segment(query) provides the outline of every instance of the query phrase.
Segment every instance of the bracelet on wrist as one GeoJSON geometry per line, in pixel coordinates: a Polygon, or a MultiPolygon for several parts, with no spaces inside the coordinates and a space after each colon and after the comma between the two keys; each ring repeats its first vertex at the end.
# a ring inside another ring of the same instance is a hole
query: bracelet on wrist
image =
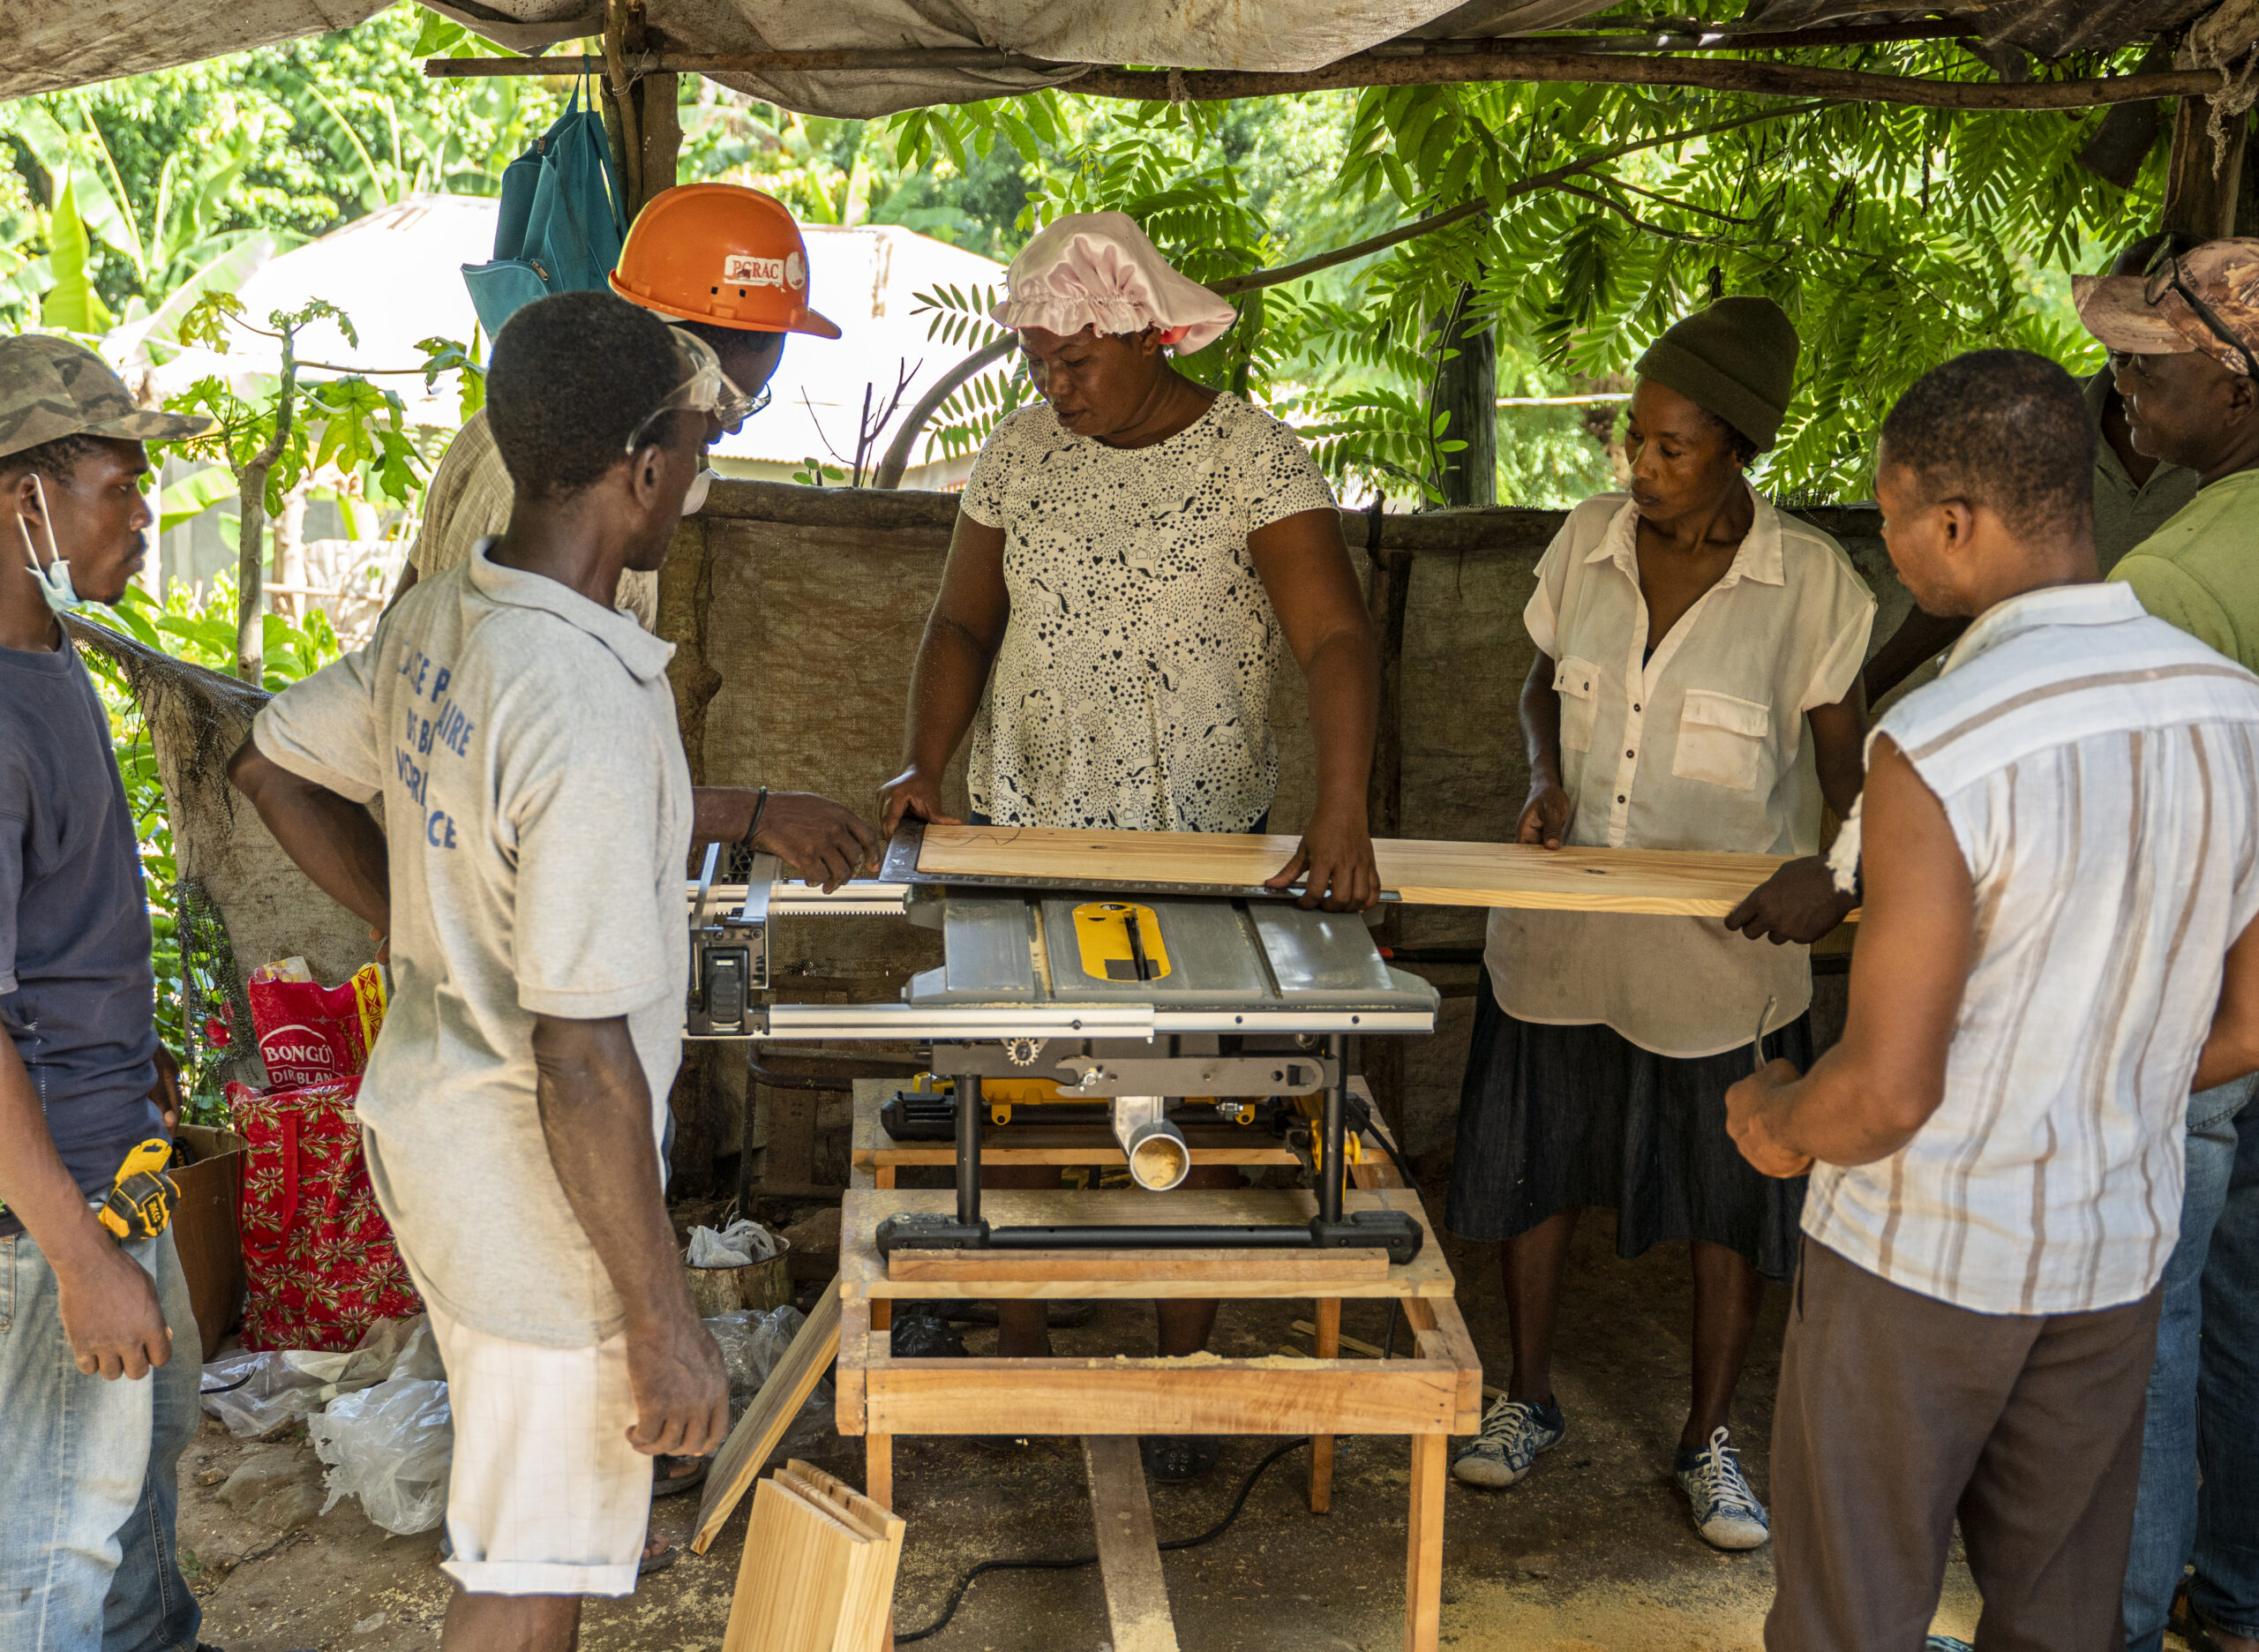
{"type": "Polygon", "coordinates": [[[763,786],[759,789],[754,807],[747,828],[740,842],[740,846],[749,851],[753,850],[757,833],[769,796],[769,788],[763,786]]]}

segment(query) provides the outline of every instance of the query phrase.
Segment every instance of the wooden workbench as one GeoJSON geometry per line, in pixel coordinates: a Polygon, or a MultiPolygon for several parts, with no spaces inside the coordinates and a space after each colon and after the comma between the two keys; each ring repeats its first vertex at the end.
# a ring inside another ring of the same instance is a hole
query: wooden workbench
{"type": "MultiPolygon", "coordinates": [[[[857,1085],[853,1183],[842,1209],[837,1425],[842,1434],[866,1438],[868,1495],[890,1505],[894,1435],[1311,1434],[1311,1506],[1318,1513],[1330,1507],[1333,1437],[1340,1433],[1407,1435],[1412,1442],[1405,1645],[1408,1652],[1435,1652],[1439,1628],[1443,1516],[1449,1437],[1478,1430],[1482,1400],[1479,1361],[1452,1295],[1454,1282],[1432,1230],[1412,1264],[1394,1266],[1382,1251],[1032,1252],[876,1254],[874,1233],[887,1214],[954,1208],[953,1192],[882,1187],[901,1164],[952,1162],[949,1144],[891,1144],[876,1122],[884,1084],[857,1085]],[[1146,1298],[1170,1296],[1313,1299],[1320,1357],[1190,1358],[894,1359],[889,1349],[890,1305],[895,1296],[992,1300],[1002,1297],[1146,1298]],[[1396,1298],[1415,1341],[1411,1358],[1340,1358],[1340,1303],[1347,1296],[1396,1298]]],[[[983,1213],[998,1223],[1301,1221],[1316,1210],[1312,1193],[1285,1189],[1154,1194],[1137,1190],[984,1193],[983,1213]]],[[[1104,1127],[1007,1128],[984,1136],[983,1163],[1120,1164],[1122,1153],[1104,1127]]],[[[1418,1198],[1399,1175],[1377,1116],[1344,1207],[1404,1209],[1428,1228],[1418,1198]]],[[[1265,1138],[1212,1151],[1264,1155],[1205,1162],[1293,1162],[1291,1153],[1265,1138]]]]}

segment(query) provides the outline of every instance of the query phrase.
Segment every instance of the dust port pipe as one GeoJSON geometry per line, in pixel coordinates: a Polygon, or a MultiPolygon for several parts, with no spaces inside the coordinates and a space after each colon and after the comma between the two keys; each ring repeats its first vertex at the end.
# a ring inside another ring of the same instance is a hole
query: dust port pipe
{"type": "Polygon", "coordinates": [[[1180,1130],[1166,1117],[1167,1098],[1156,1096],[1125,1096],[1114,1098],[1112,1106],[1112,1127],[1126,1157],[1131,1180],[1147,1190],[1166,1191],[1176,1188],[1185,1178],[1190,1165],[1190,1149],[1180,1130]]]}

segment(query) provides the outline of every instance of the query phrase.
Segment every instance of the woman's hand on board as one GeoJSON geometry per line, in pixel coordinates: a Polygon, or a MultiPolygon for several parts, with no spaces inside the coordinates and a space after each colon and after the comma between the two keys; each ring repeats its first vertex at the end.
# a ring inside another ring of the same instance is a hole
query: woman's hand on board
{"type": "Polygon", "coordinates": [[[1565,840],[1573,812],[1572,802],[1565,789],[1556,781],[1535,780],[1518,823],[1515,842],[1524,845],[1542,845],[1550,850],[1559,850],[1565,840]]]}
{"type": "Polygon", "coordinates": [[[1334,912],[1363,912],[1377,903],[1382,890],[1373,848],[1362,809],[1327,810],[1322,807],[1311,820],[1292,860],[1265,883],[1267,888],[1284,889],[1301,880],[1305,890],[1297,905],[1334,912]]]}
{"type": "Polygon", "coordinates": [[[881,837],[890,838],[904,818],[908,815],[934,823],[952,824],[962,823],[943,811],[942,800],[942,777],[941,771],[913,764],[882,785],[879,794],[882,806],[881,837]]]}

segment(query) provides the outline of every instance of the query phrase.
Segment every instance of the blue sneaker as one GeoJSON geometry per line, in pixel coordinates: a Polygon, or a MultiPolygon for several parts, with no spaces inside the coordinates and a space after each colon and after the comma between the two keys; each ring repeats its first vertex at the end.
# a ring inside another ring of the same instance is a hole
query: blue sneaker
{"type": "Polygon", "coordinates": [[[1466,1483],[1488,1488],[1510,1486],[1527,1474],[1536,1456],[1559,1443],[1565,1436],[1565,1421],[1557,1402],[1550,1400],[1542,1405],[1502,1398],[1485,1415],[1477,1440],[1459,1453],[1452,1464],[1452,1476],[1466,1483]]]}
{"type": "Polygon", "coordinates": [[[1972,1643],[1946,1635],[1933,1633],[1927,1637],[1925,1645],[1925,1652],[1974,1652],[1972,1643]]]}
{"type": "Polygon", "coordinates": [[[1691,1519],[1699,1535],[1715,1548],[1727,1551],[1749,1551],[1761,1546],[1769,1540],[1769,1524],[1766,1512],[1747,1484],[1724,1426],[1715,1429],[1705,1448],[1679,1450],[1674,1466],[1675,1478],[1689,1499],[1691,1519]]]}

